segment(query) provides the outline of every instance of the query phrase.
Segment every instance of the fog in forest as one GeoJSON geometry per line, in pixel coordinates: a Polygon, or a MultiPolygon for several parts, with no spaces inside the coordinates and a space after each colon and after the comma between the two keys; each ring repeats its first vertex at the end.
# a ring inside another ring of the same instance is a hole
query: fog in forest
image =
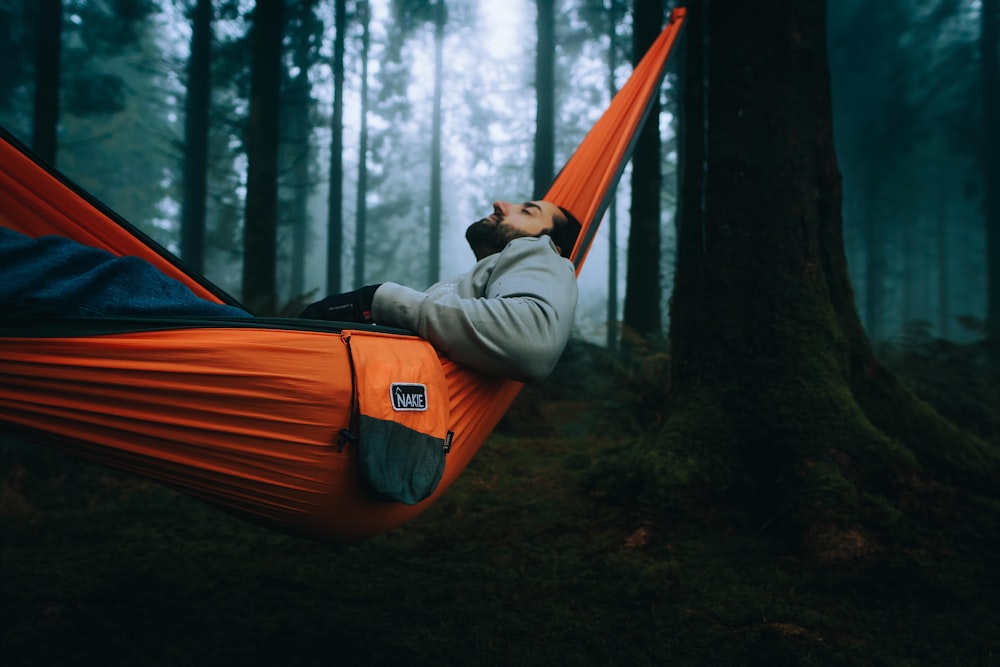
{"type": "MultiPolygon", "coordinates": [[[[501,3],[470,0],[350,0],[343,4],[343,133],[334,142],[337,1],[286,2],[280,71],[276,303],[285,304],[320,296],[338,283],[341,290],[388,279],[418,287],[463,271],[474,262],[462,236],[466,225],[490,212],[492,199],[528,199],[543,186],[532,165],[539,143],[535,82],[539,40],[536,2],[517,0],[501,3]],[[331,205],[332,146],[340,145],[340,197],[331,205]],[[330,229],[340,234],[339,275],[328,276],[330,229]]],[[[876,3],[847,0],[829,3],[829,42],[837,150],[844,188],[844,237],[859,313],[873,341],[917,333],[962,341],[978,336],[986,316],[987,264],[983,208],[980,7],[978,0],[892,0],[876,3]]],[[[0,124],[29,146],[39,121],[37,92],[53,82],[43,55],[58,56],[55,165],[60,171],[171,250],[185,256],[182,238],[191,98],[188,83],[206,74],[208,97],[202,108],[207,157],[203,245],[196,268],[233,295],[241,296],[247,172],[246,132],[251,78],[251,0],[120,0],[113,2],[63,1],[61,21],[46,31],[45,3],[0,4],[0,124]],[[195,4],[211,5],[209,66],[200,75],[194,66],[195,4]]],[[[555,3],[555,105],[554,168],[558,171],[631,71],[631,4],[608,0],[564,0],[555,3]]],[[[630,211],[628,169],[617,192],[615,244],[607,216],[582,274],[577,336],[603,343],[608,326],[609,266],[614,252],[617,295],[625,294],[630,211]]],[[[666,319],[671,288],[676,197],[679,59],[674,60],[662,91],[661,311],[666,319]]]]}

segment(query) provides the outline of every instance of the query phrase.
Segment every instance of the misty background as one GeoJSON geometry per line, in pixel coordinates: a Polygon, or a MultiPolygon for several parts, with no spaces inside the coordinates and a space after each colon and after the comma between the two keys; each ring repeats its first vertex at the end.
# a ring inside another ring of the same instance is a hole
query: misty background
{"type": "MultiPolygon", "coordinates": [[[[419,287],[466,270],[475,261],[462,236],[468,224],[490,212],[492,199],[529,199],[544,191],[536,159],[546,126],[552,128],[553,167],[557,172],[631,72],[633,3],[616,0],[307,0],[284,3],[279,76],[276,230],[274,311],[335,291],[388,280],[419,287]],[[338,61],[338,19],[342,24],[342,136],[334,137],[338,61]],[[552,54],[555,86],[536,86],[542,52],[552,54]],[[540,116],[538,91],[553,92],[552,115],[540,116]],[[339,237],[339,252],[330,250],[331,232],[339,237]]],[[[253,76],[252,14],[260,3],[231,0],[47,0],[0,3],[0,123],[58,169],[230,293],[245,298],[245,227],[248,217],[248,124],[253,76]],[[206,139],[202,247],[184,247],[185,196],[191,197],[190,107],[197,84],[207,93],[200,111],[206,139]],[[38,147],[39,94],[50,81],[54,57],[58,75],[54,147],[38,147]],[[209,8],[208,69],[196,68],[197,5],[209,8]]],[[[978,58],[981,3],[977,0],[847,0],[829,3],[829,39],[837,149],[844,187],[844,236],[858,308],[869,335],[876,342],[913,332],[966,341],[981,331],[987,303],[981,147],[984,143],[978,58]]],[[[626,247],[630,226],[628,170],[619,185],[613,223],[605,218],[582,274],[576,336],[603,343],[622,319],[621,296],[629,289],[626,247]]],[[[660,310],[665,331],[673,268],[680,58],[674,58],[661,98],[660,310]]]]}

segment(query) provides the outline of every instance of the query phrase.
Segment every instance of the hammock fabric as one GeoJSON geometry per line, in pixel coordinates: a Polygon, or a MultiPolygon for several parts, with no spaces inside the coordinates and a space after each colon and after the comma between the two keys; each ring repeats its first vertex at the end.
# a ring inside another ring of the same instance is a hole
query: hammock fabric
{"type": "MultiPolygon", "coordinates": [[[[453,363],[413,335],[360,326],[351,330],[309,321],[280,319],[72,319],[0,318],[0,422],[5,430],[101,463],[148,477],[248,518],[292,533],[337,540],[361,539],[396,528],[425,510],[459,476],[516,396],[521,383],[480,374],[453,363]],[[369,381],[371,359],[398,361],[393,372],[405,382],[424,383],[423,372],[440,377],[444,396],[428,394],[442,408],[451,440],[443,475],[432,496],[414,504],[381,501],[360,479],[357,447],[338,436],[352,425],[353,407],[369,381]],[[351,347],[368,347],[367,357],[352,356],[351,347]],[[411,361],[431,351],[420,370],[411,361]]],[[[0,224],[34,237],[54,233],[120,255],[139,255],[208,300],[235,303],[203,279],[185,271],[178,261],[91,197],[30,157],[6,132],[0,144],[0,224]]],[[[670,22],[558,176],[545,198],[572,211],[584,226],[572,256],[578,272],[663,78],[666,61],[683,21],[684,10],[675,9],[670,22]]]]}

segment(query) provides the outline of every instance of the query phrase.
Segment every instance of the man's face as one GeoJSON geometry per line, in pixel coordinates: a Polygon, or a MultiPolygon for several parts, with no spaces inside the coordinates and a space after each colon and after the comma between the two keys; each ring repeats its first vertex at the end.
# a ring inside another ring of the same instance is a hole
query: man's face
{"type": "Polygon", "coordinates": [[[501,251],[513,239],[524,237],[537,237],[553,230],[555,216],[562,215],[558,207],[550,202],[539,200],[517,203],[498,201],[493,203],[493,214],[470,225],[466,232],[466,238],[475,255],[477,260],[501,251]]]}

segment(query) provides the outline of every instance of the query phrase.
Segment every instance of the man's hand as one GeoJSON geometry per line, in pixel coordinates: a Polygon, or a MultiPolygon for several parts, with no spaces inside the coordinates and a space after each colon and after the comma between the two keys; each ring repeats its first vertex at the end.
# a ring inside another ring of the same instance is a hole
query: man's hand
{"type": "Polygon", "coordinates": [[[302,318],[361,323],[372,323],[372,303],[374,295],[380,284],[364,286],[357,290],[340,294],[331,295],[306,307],[298,317],[302,318]]]}

